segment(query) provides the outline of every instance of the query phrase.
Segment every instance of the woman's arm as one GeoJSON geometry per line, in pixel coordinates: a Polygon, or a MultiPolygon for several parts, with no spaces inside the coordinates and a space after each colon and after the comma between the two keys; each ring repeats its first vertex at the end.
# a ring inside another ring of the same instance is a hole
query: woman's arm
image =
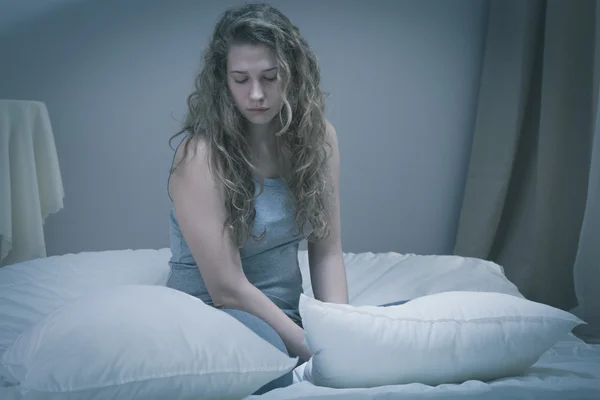
{"type": "Polygon", "coordinates": [[[210,171],[206,143],[201,138],[190,142],[187,154],[183,152],[185,142],[180,145],[175,158],[176,163],[182,161],[178,169],[174,171],[169,183],[169,191],[174,203],[175,212],[184,237],[197,264],[208,291],[216,307],[235,309],[253,314],[267,323],[279,334],[291,355],[306,360],[311,356],[310,350],[304,345],[304,331],[258,289],[248,281],[243,271],[239,251],[233,240],[230,230],[223,228],[226,214],[224,205],[222,188],[210,171]]]}
{"type": "Polygon", "coordinates": [[[347,280],[343,256],[341,241],[340,214],[339,186],[340,178],[340,158],[336,131],[331,124],[327,121],[326,139],[331,147],[331,154],[327,166],[327,188],[331,190],[331,197],[326,200],[326,205],[330,220],[330,235],[321,241],[308,244],[309,266],[312,287],[315,298],[321,301],[348,304],[348,293],[347,280]]]}

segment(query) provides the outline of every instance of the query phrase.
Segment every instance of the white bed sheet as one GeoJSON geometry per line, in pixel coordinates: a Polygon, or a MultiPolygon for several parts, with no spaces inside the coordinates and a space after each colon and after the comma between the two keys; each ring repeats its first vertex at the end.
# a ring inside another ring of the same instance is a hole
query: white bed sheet
{"type": "Polygon", "coordinates": [[[21,400],[20,398],[21,396],[19,392],[16,387],[4,387],[0,386],[0,400],[21,400]]]}
{"type": "Polygon", "coordinates": [[[11,382],[7,379],[8,373],[0,362],[0,400],[18,400],[20,396],[21,398],[18,388],[15,384],[11,382]]]}
{"type": "MultiPolygon", "coordinates": [[[[52,311],[82,295],[113,286],[132,283],[164,285],[169,275],[168,260],[171,254],[168,249],[153,250],[130,250],[82,253],[33,261],[17,267],[0,267],[0,353],[21,333],[52,311]]],[[[343,390],[316,387],[306,381],[261,396],[251,396],[247,399],[353,399],[360,400],[390,398],[413,399],[504,399],[508,398],[558,400],[583,399],[600,400],[600,345],[587,345],[571,335],[552,349],[523,377],[500,380],[492,383],[474,382],[434,387],[416,384],[364,389],[343,390]]],[[[428,294],[452,290],[493,291],[521,296],[516,287],[506,279],[500,266],[490,262],[453,256],[426,256],[392,253],[346,253],[345,257],[351,305],[374,305],[409,299],[428,294]]],[[[0,400],[22,400],[17,387],[11,385],[4,377],[9,376],[0,369],[0,400]]],[[[299,258],[306,294],[311,295],[307,251],[300,251],[299,258]]]]}
{"type": "MultiPolygon", "coordinates": [[[[556,345],[541,358],[524,376],[499,380],[488,383],[477,381],[471,381],[456,385],[442,385],[435,387],[419,384],[397,385],[363,389],[334,389],[315,386],[307,382],[300,382],[286,388],[278,389],[261,396],[249,396],[245,400],[314,400],[318,399],[331,400],[337,399],[350,400],[396,399],[435,400],[504,400],[509,399],[530,400],[600,400],[600,345],[589,345],[576,338],[570,336],[556,345]]],[[[17,386],[11,386],[0,378],[0,400],[23,400],[17,386]]],[[[302,366],[296,369],[295,373],[301,373],[302,366]]]]}

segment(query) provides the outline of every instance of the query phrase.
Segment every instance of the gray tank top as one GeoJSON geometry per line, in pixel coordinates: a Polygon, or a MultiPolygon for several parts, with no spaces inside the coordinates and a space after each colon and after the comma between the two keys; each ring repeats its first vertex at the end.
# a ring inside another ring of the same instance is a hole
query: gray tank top
{"type": "MultiPolygon", "coordinates": [[[[298,308],[299,299],[302,292],[302,277],[299,266],[298,257],[299,244],[307,233],[296,235],[295,210],[293,194],[282,179],[264,179],[264,191],[258,195],[260,184],[256,183],[256,197],[255,202],[256,214],[253,233],[258,236],[266,227],[266,235],[260,242],[249,238],[240,252],[243,270],[249,281],[260,290],[297,324],[302,326],[298,308]]],[[[170,260],[171,272],[167,286],[184,292],[199,298],[208,305],[214,305],[209,295],[199,270],[180,229],[174,210],[170,210],[170,239],[172,255],[170,260]]]]}

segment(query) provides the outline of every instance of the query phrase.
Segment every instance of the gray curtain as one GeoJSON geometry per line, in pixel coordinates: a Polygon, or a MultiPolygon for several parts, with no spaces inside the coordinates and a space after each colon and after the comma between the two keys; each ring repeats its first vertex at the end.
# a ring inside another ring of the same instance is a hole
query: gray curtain
{"type": "Polygon", "coordinates": [[[598,0],[491,0],[484,57],[470,162],[454,252],[458,255],[488,259],[503,266],[507,275],[527,298],[575,312],[591,325],[580,331],[581,336],[597,336],[600,307],[600,144],[598,102],[600,6],[598,0]]]}

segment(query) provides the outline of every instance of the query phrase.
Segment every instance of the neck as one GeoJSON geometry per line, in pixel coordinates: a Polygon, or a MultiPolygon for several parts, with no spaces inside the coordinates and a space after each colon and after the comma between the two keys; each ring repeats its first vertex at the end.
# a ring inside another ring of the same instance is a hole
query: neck
{"type": "Polygon", "coordinates": [[[266,147],[271,148],[276,145],[276,141],[275,132],[277,132],[278,127],[279,123],[275,119],[268,124],[260,125],[248,124],[247,128],[247,132],[251,146],[254,148],[262,148],[266,147]]]}

